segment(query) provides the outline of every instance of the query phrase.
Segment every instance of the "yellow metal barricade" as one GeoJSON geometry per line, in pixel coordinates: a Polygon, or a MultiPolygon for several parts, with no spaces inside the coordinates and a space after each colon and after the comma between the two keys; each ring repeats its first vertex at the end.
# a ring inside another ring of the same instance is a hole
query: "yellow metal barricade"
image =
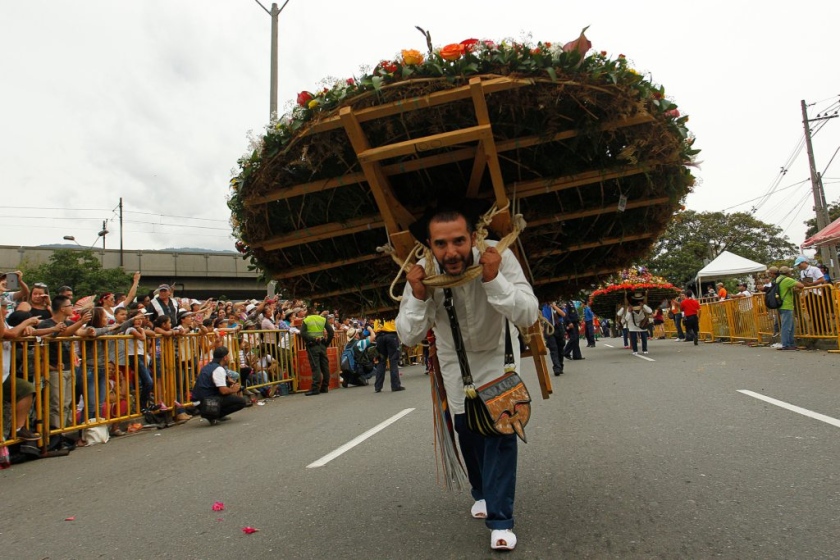
{"type": "Polygon", "coordinates": [[[838,306],[836,288],[832,285],[820,285],[805,288],[801,291],[796,299],[795,324],[795,336],[799,338],[820,339],[838,339],[840,332],[838,328],[838,306]]]}

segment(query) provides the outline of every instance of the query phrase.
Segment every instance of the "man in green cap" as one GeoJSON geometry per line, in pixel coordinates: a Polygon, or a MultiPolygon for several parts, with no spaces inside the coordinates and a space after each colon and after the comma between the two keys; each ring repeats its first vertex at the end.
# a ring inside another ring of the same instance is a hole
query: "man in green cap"
{"type": "Polygon", "coordinates": [[[334,336],[334,331],[331,325],[327,322],[327,318],[321,315],[314,305],[308,309],[308,314],[304,319],[300,329],[306,348],[311,368],[312,384],[310,390],[304,394],[310,396],[328,392],[330,378],[329,363],[326,350],[334,336]]]}

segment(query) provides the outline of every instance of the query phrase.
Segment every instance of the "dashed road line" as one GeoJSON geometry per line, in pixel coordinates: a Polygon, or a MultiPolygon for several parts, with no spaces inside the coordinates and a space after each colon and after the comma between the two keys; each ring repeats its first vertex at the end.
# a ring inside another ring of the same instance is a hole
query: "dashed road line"
{"type": "Polygon", "coordinates": [[[829,424],[840,428],[840,420],[782,401],[748,390],[737,390],[741,393],[791,411],[829,424]]]}
{"type": "Polygon", "coordinates": [[[338,457],[353,448],[400,419],[415,410],[415,408],[409,408],[402,411],[360,435],[309,465],[305,468],[316,468],[324,466],[334,459],[338,457]]]}

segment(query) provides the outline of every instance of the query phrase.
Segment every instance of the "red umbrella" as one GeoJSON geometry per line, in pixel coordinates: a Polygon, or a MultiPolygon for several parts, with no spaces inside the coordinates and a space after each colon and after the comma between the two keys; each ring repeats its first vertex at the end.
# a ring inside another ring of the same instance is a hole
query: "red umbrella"
{"type": "Polygon", "coordinates": [[[805,241],[801,246],[802,248],[821,247],[827,245],[840,244],[840,218],[839,218],[805,241]]]}

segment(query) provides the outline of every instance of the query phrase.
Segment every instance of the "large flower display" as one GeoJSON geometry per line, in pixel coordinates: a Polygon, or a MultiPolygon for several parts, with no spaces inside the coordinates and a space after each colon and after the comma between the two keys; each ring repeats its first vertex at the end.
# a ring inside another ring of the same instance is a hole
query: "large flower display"
{"type": "Polygon", "coordinates": [[[237,251],[289,296],[309,298],[349,310],[385,311],[396,308],[387,293],[396,268],[377,248],[394,242],[429,204],[455,196],[507,201],[529,224],[514,246],[540,298],[567,295],[633,262],[647,252],[695,183],[689,168],[698,151],[676,104],[663,89],[633,68],[624,55],[593,51],[585,34],[568,43],[468,40],[422,51],[408,47],[393,58],[380,61],[369,73],[343,79],[318,90],[301,92],[293,109],[268,125],[264,134],[239,162],[239,173],[232,179],[229,199],[237,251]]]}
{"type": "Polygon", "coordinates": [[[613,318],[618,307],[625,304],[632,297],[643,297],[653,309],[666,299],[670,300],[677,296],[681,290],[662,278],[653,275],[643,267],[635,267],[620,271],[605,281],[590,295],[589,304],[593,312],[600,317],[613,318]]]}

